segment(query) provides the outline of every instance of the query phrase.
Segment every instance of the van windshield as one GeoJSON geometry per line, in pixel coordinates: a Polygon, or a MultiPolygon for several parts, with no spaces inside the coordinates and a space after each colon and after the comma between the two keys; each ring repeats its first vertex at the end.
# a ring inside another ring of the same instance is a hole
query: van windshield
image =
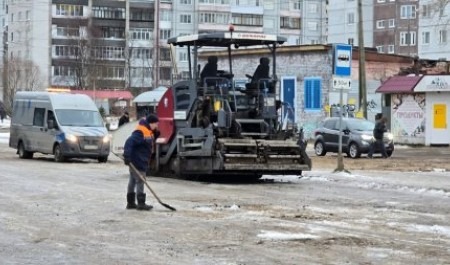
{"type": "Polygon", "coordinates": [[[55,110],[58,122],[62,126],[90,127],[104,127],[102,116],[97,111],[85,110],[72,110],[58,109],[60,110],[55,110]]]}

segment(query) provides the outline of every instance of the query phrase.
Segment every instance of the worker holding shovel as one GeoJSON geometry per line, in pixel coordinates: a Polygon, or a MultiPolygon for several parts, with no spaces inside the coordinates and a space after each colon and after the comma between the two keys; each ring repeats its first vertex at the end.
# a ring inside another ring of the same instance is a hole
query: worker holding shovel
{"type": "Polygon", "coordinates": [[[157,116],[153,115],[149,115],[144,119],[140,120],[139,124],[126,141],[124,147],[124,163],[130,167],[130,176],[128,184],[127,199],[127,204],[126,209],[150,210],[154,207],[146,204],[146,195],[144,192],[144,182],[139,175],[144,176],[149,166],[149,161],[152,154],[153,143],[156,137],[159,121],[157,116]],[[135,197],[138,203],[136,206],[135,197]]]}

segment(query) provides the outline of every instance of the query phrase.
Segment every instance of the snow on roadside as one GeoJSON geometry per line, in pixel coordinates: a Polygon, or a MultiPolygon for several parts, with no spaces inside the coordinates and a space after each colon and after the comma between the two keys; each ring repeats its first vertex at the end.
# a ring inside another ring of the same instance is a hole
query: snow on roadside
{"type": "Polygon", "coordinates": [[[257,235],[257,237],[267,240],[306,240],[319,238],[318,236],[309,234],[293,233],[284,233],[272,231],[266,231],[262,230],[260,234],[257,235]]]}
{"type": "Polygon", "coordinates": [[[7,144],[9,144],[9,140],[10,134],[9,132],[7,133],[0,133],[0,143],[7,144]]]}
{"type": "Polygon", "coordinates": [[[406,225],[394,222],[390,222],[386,224],[391,227],[400,228],[410,232],[428,233],[433,234],[437,236],[443,236],[449,238],[450,238],[450,227],[447,226],[433,225],[409,224],[406,225]]]}

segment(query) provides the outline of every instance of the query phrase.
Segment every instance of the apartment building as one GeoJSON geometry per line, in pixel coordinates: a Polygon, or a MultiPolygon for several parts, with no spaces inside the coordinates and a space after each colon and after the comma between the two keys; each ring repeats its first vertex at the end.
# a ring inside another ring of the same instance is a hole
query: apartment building
{"type": "Polygon", "coordinates": [[[450,61],[450,1],[424,0],[420,0],[419,4],[419,9],[417,13],[419,17],[419,28],[418,35],[419,39],[418,44],[418,53],[420,58],[424,58],[437,60],[441,59],[442,60],[450,61]]]}
{"type": "MultiPolygon", "coordinates": [[[[358,0],[333,0],[329,2],[327,15],[328,21],[328,30],[327,34],[328,38],[328,43],[343,43],[358,46],[358,23],[359,19],[358,12],[358,0]]],[[[366,47],[373,47],[374,43],[374,33],[373,29],[374,21],[374,17],[373,0],[362,0],[363,29],[364,45],[366,47]]]]}
{"type": "Polygon", "coordinates": [[[380,53],[392,53],[409,56],[418,56],[418,23],[419,19],[418,12],[419,5],[417,0],[374,0],[374,45],[380,53]]]}
{"type": "MultiPolygon", "coordinates": [[[[282,35],[288,38],[288,44],[326,43],[326,9],[327,1],[317,0],[162,0],[157,3],[153,0],[38,0],[2,0],[1,17],[5,26],[3,31],[9,39],[1,47],[7,51],[9,61],[15,60],[34,68],[35,75],[22,73],[22,76],[35,76],[39,81],[32,84],[43,89],[49,87],[74,87],[84,89],[126,89],[147,90],[155,86],[170,84],[175,69],[176,77],[186,76],[188,56],[186,50],[169,48],[166,43],[168,38],[178,35],[227,30],[231,22],[234,26],[236,32],[257,32],[282,35]],[[155,7],[159,7],[159,23],[155,24],[155,7]],[[158,84],[154,84],[156,70],[158,70],[158,84]],[[172,69],[172,61],[176,63],[176,67],[172,69]],[[156,35],[154,28],[160,29],[156,35]],[[157,56],[158,64],[153,59],[157,56]]],[[[17,87],[28,89],[31,84],[21,84],[17,87]]]]}

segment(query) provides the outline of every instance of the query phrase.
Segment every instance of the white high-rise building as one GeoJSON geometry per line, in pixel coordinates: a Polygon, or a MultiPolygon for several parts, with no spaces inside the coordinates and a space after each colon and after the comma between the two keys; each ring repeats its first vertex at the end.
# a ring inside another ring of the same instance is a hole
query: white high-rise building
{"type": "Polygon", "coordinates": [[[419,3],[418,17],[419,15],[419,32],[418,53],[420,58],[433,59],[437,60],[440,59],[450,60],[450,1],[422,0],[419,3]]]}
{"type": "MultiPolygon", "coordinates": [[[[358,0],[330,0],[328,6],[328,30],[327,35],[328,39],[328,43],[338,43],[353,44],[354,46],[358,46],[358,23],[359,19],[358,12],[358,0]]],[[[362,0],[363,25],[364,47],[373,47],[373,31],[374,25],[373,19],[374,15],[373,4],[373,0],[362,0]]]]}

